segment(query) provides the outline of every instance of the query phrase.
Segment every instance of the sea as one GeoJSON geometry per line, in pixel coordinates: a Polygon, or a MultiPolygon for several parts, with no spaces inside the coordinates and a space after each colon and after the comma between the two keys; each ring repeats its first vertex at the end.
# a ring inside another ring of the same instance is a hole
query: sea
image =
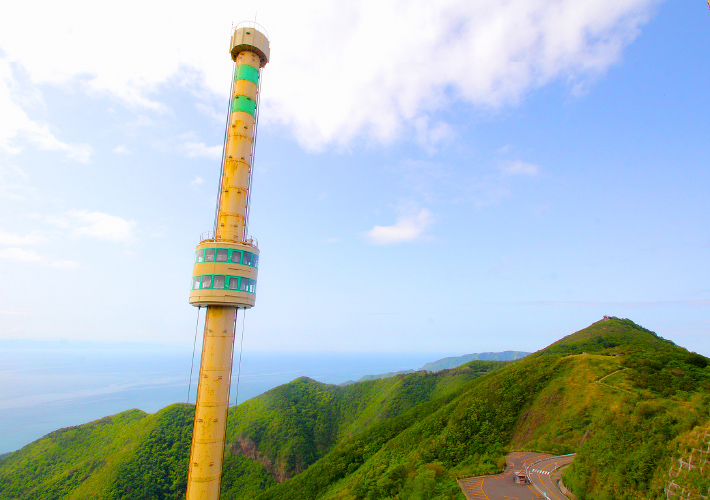
{"type": "MultiPolygon", "coordinates": [[[[134,408],[153,413],[173,403],[195,401],[200,358],[199,343],[193,359],[193,345],[119,344],[65,341],[0,340],[0,455],[16,450],[57,429],[78,425],[134,408]]],[[[254,352],[244,351],[239,369],[239,352],[235,352],[235,357],[230,404],[240,403],[297,378],[304,376],[329,384],[338,384],[368,375],[420,368],[425,364],[442,358],[452,353],[394,353],[254,352]]]]}

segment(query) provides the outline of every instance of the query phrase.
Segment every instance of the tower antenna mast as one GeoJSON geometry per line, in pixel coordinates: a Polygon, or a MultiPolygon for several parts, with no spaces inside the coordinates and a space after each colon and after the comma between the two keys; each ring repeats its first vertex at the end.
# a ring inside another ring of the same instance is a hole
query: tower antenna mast
{"type": "Polygon", "coordinates": [[[220,185],[214,231],[202,235],[196,251],[189,303],[207,309],[190,455],[186,500],[219,500],[220,491],[237,314],[239,309],[245,310],[254,306],[259,258],[259,250],[256,240],[247,234],[250,196],[261,69],[267,64],[270,56],[269,42],[264,30],[254,22],[237,24],[230,41],[230,54],[235,64],[230,108],[222,162],[220,185]]]}

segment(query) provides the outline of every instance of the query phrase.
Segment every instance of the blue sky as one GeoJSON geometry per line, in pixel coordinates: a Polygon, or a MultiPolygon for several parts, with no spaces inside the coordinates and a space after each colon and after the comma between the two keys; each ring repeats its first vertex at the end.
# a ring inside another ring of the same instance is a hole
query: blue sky
{"type": "Polygon", "coordinates": [[[193,254],[201,232],[211,229],[232,66],[227,50],[232,22],[255,18],[268,29],[273,58],[264,70],[250,228],[261,249],[257,306],[246,314],[245,349],[270,351],[429,352],[446,355],[510,349],[534,351],[607,315],[626,317],[692,350],[710,355],[710,171],[710,92],[710,13],[705,1],[595,0],[477,2],[320,2],[211,2],[196,12],[192,4],[123,2],[120,7],[81,2],[13,4],[0,21],[0,277],[0,338],[191,343],[196,311],[187,303],[193,254]]]}

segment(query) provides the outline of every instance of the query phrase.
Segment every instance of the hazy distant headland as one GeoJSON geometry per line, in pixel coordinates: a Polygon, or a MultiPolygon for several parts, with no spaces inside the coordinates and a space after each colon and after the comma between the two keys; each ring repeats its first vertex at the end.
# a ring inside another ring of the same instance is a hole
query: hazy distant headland
{"type": "Polygon", "coordinates": [[[388,378],[393,376],[414,373],[418,371],[437,372],[446,369],[455,368],[471,361],[477,360],[496,361],[507,361],[520,359],[530,354],[529,352],[515,351],[504,351],[502,352],[494,352],[474,353],[456,357],[448,357],[440,359],[436,361],[427,363],[417,370],[405,370],[372,375],[366,375],[355,381],[349,380],[340,384],[344,386],[353,383],[379,379],[388,378]]]}

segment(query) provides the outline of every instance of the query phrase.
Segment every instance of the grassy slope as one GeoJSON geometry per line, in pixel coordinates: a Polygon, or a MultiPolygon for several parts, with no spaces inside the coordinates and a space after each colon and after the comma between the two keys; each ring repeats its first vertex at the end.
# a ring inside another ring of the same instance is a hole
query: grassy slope
{"type": "MultiPolygon", "coordinates": [[[[699,499],[701,495],[710,497],[710,423],[707,423],[679,436],[673,442],[674,451],[672,460],[668,465],[668,478],[664,477],[664,485],[668,485],[675,493],[685,492],[685,495],[693,499],[699,499]],[[674,484],[667,484],[672,480],[674,484]]],[[[660,488],[661,484],[657,481],[656,486],[660,488]]]]}
{"type": "Polygon", "coordinates": [[[517,414],[554,372],[555,367],[545,364],[524,363],[520,361],[465,384],[452,394],[416,407],[395,419],[374,425],[365,433],[341,444],[304,473],[262,494],[258,499],[284,499],[341,498],[351,500],[358,498],[433,498],[438,495],[444,498],[463,498],[454,479],[456,475],[494,472],[502,466],[503,447],[510,439],[517,414]]]}
{"type": "Polygon", "coordinates": [[[710,370],[695,356],[629,321],[614,319],[597,323],[558,342],[536,354],[463,386],[453,398],[446,398],[417,407],[397,419],[370,427],[356,442],[344,442],[306,472],[260,495],[258,500],[279,499],[462,498],[453,479],[458,475],[488,473],[500,466],[504,450],[529,449],[556,453],[579,452],[575,464],[564,477],[580,498],[658,498],[662,491],[662,477],[667,471],[672,450],[668,442],[710,418],[710,370]],[[588,430],[589,437],[579,445],[588,430]],[[610,353],[624,353],[616,358],[610,353]]]}
{"type": "Polygon", "coordinates": [[[432,374],[423,372],[347,385],[342,387],[320,383],[307,378],[301,378],[272,390],[242,404],[230,413],[228,424],[228,455],[244,454],[263,463],[280,481],[301,472],[332,449],[339,442],[360,432],[373,424],[399,415],[421,403],[441,396],[457,389],[460,385],[505,364],[500,362],[476,362],[457,369],[432,374]]]}
{"type": "Polygon", "coordinates": [[[76,498],[105,498],[113,500],[132,500],[136,498],[149,499],[171,499],[180,500],[184,498],[187,482],[187,470],[194,412],[194,407],[184,404],[174,404],[149,417],[152,424],[149,432],[144,435],[131,454],[126,457],[119,465],[113,481],[96,481],[95,485],[87,481],[82,491],[86,496],[76,498]],[[92,496],[103,489],[102,495],[92,496]]]}
{"type": "Polygon", "coordinates": [[[118,464],[135,449],[137,443],[151,429],[152,420],[139,410],[131,410],[80,426],[58,430],[13,453],[2,461],[0,469],[0,498],[30,499],[83,498],[77,490],[92,484],[110,482],[114,479],[118,464]]]}
{"type": "Polygon", "coordinates": [[[138,410],[131,410],[82,425],[58,430],[11,454],[0,463],[0,498],[21,500],[88,499],[183,498],[186,486],[186,470],[192,423],[193,408],[184,404],[175,404],[151,415],[138,410]]]}
{"type": "MultiPolygon", "coordinates": [[[[663,489],[673,450],[670,444],[675,438],[710,420],[710,369],[705,358],[674,345],[626,320],[595,323],[591,334],[608,332],[605,338],[620,342],[619,346],[609,349],[624,355],[614,359],[619,366],[608,365],[610,376],[598,383],[590,383],[585,394],[598,402],[584,408],[579,404],[566,404],[568,418],[575,410],[580,417],[590,419],[586,427],[592,436],[580,447],[574,464],[565,474],[565,480],[581,499],[589,498],[608,499],[664,498],[663,489]]],[[[587,335],[583,342],[600,344],[594,335],[587,335]]],[[[571,425],[581,430],[580,419],[568,419],[571,425]]],[[[553,420],[550,425],[559,425],[553,420]]]]}

